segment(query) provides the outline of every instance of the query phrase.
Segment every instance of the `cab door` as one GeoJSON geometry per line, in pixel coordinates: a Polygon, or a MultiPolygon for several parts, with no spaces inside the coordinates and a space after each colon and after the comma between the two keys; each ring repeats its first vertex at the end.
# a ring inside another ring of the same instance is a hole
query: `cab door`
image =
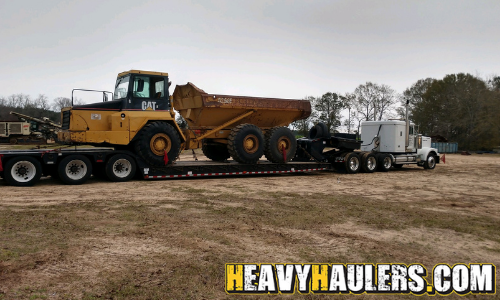
{"type": "Polygon", "coordinates": [[[139,75],[134,75],[131,84],[132,89],[131,94],[131,100],[128,109],[132,110],[153,111],[165,111],[170,109],[170,105],[167,86],[168,78],[161,76],[139,75]]]}

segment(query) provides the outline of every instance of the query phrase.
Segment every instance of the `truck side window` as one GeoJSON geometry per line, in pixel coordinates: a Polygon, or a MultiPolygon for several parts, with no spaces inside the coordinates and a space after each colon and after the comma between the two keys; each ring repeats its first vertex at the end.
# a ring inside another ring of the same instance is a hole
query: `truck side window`
{"type": "Polygon", "coordinates": [[[411,125],[409,128],[409,134],[412,135],[413,135],[414,129],[413,125],[412,127],[411,125]]]}
{"type": "Polygon", "coordinates": [[[164,79],[160,77],[136,76],[134,79],[133,93],[134,97],[143,98],[160,99],[165,97],[164,79]]]}

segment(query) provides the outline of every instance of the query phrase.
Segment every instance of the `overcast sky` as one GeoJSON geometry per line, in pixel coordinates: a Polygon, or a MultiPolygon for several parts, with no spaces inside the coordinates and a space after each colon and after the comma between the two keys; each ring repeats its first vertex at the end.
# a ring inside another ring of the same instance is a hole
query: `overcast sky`
{"type": "Polygon", "coordinates": [[[40,92],[52,99],[59,96],[70,97],[72,88],[113,90],[117,74],[125,70],[136,69],[168,72],[173,85],[191,82],[209,93],[295,98],[301,98],[307,95],[319,96],[329,91],[342,93],[351,92],[360,84],[370,81],[388,85],[401,92],[419,79],[428,77],[441,78],[446,74],[464,72],[486,76],[500,73],[500,0],[372,1],[234,1],[148,1],[144,0],[98,1],[0,0],[0,97],[22,92],[36,97],[40,92]]]}

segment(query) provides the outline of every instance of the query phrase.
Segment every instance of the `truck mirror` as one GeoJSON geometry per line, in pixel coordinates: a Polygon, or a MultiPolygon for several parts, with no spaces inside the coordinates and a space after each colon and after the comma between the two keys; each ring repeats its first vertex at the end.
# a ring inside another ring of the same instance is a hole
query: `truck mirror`
{"type": "Polygon", "coordinates": [[[140,79],[138,79],[138,85],[137,92],[142,92],[144,88],[144,80],[140,79]]]}

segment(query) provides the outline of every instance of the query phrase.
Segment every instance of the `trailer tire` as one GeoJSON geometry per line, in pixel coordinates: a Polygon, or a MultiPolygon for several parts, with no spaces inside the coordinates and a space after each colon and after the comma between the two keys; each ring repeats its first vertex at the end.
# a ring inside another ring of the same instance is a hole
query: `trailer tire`
{"type": "Polygon", "coordinates": [[[124,154],[114,154],[106,163],[105,168],[105,172],[108,179],[113,182],[125,182],[129,180],[135,176],[136,170],[136,164],[133,158],[128,155],[124,154]]]}
{"type": "Polygon", "coordinates": [[[436,161],[435,156],[433,152],[429,153],[426,160],[423,165],[424,169],[434,169],[436,165],[436,161]]]}
{"type": "Polygon", "coordinates": [[[9,185],[16,186],[32,186],[41,178],[42,174],[42,166],[40,162],[36,158],[28,156],[19,156],[21,157],[10,158],[6,163],[4,169],[4,178],[9,185]]]}
{"type": "Polygon", "coordinates": [[[92,173],[92,165],[90,161],[86,156],[82,155],[69,155],[64,158],[59,162],[58,167],[58,171],[59,179],[64,183],[70,185],[78,185],[82,184],[88,180],[92,173]]]}
{"type": "Polygon", "coordinates": [[[232,158],[239,163],[254,164],[261,158],[264,152],[264,138],[261,130],[256,126],[252,124],[241,124],[231,130],[228,140],[228,150],[232,158]]]}
{"type": "Polygon", "coordinates": [[[209,144],[205,142],[204,142],[202,146],[202,151],[205,156],[210,159],[214,161],[220,161],[218,162],[226,161],[230,156],[227,145],[223,144],[209,144]]]}
{"type": "Polygon", "coordinates": [[[181,143],[179,135],[172,125],[165,122],[153,122],[141,129],[134,144],[134,149],[136,153],[148,163],[155,166],[161,166],[165,165],[164,155],[164,151],[167,151],[168,161],[169,164],[173,163],[179,156],[181,148],[181,143]]]}
{"type": "Polygon", "coordinates": [[[277,163],[285,163],[292,160],[295,156],[297,148],[297,141],[293,133],[289,128],[285,127],[274,127],[267,131],[265,135],[265,145],[264,152],[265,156],[270,162],[277,163]],[[284,161],[283,150],[283,146],[286,154],[286,161],[284,161]]]}
{"type": "Polygon", "coordinates": [[[329,138],[330,136],[330,134],[327,126],[323,123],[318,123],[310,129],[309,133],[309,137],[310,139],[323,138],[321,137],[329,138]]]}
{"type": "Polygon", "coordinates": [[[378,157],[378,170],[384,172],[385,172],[389,171],[393,164],[391,156],[387,154],[379,154],[378,157]]]}
{"type": "Polygon", "coordinates": [[[344,155],[344,168],[347,174],[354,174],[359,172],[360,170],[361,163],[360,162],[360,158],[357,153],[351,152],[350,152],[344,155]]]}
{"type": "Polygon", "coordinates": [[[377,167],[377,158],[375,154],[366,152],[361,156],[361,167],[364,173],[372,173],[376,171],[377,167]]]}

